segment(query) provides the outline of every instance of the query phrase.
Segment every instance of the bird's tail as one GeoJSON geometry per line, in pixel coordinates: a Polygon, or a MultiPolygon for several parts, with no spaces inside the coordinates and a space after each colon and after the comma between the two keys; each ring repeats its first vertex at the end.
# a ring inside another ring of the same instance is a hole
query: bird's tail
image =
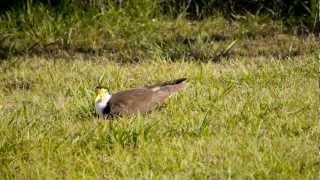
{"type": "Polygon", "coordinates": [[[178,79],[169,81],[163,82],[149,86],[146,86],[150,88],[156,87],[159,87],[169,85],[174,85],[182,83],[188,79],[186,78],[182,78],[178,79]]]}
{"type": "Polygon", "coordinates": [[[186,88],[186,83],[184,82],[188,79],[186,78],[181,78],[179,79],[173,80],[164,82],[150,86],[147,87],[150,88],[151,88],[157,91],[157,90],[164,91],[169,91],[170,94],[173,94],[182,90],[186,88]]]}

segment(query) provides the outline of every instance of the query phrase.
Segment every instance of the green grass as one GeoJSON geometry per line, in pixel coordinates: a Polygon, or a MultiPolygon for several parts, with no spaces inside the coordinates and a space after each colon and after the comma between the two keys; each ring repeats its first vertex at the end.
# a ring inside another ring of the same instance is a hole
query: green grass
{"type": "Polygon", "coordinates": [[[175,19],[157,14],[150,7],[155,2],[147,0],[150,6],[137,5],[134,10],[127,9],[119,10],[114,8],[87,12],[67,9],[62,13],[41,5],[29,6],[18,11],[8,11],[0,16],[0,179],[122,179],[126,178],[157,179],[313,179],[319,178],[320,160],[319,151],[320,133],[317,120],[319,101],[319,63],[315,56],[320,49],[319,38],[316,34],[300,34],[293,28],[285,27],[282,22],[252,15],[234,17],[235,21],[227,20],[218,15],[199,21],[189,21],[182,15],[175,19]],[[152,113],[121,117],[113,120],[98,122],[94,115],[94,89],[101,79],[104,86],[109,86],[112,92],[187,76],[189,85],[185,91],[172,98],[164,105],[152,113]]]}
{"type": "Polygon", "coordinates": [[[279,60],[275,58],[236,58],[218,63],[197,63],[189,61],[167,62],[160,58],[137,64],[118,64],[102,57],[94,60],[80,59],[57,59],[49,61],[42,58],[10,59],[0,64],[0,177],[7,179],[54,179],[58,178],[75,179],[118,179],[122,178],[183,179],[228,179],[316,179],[319,175],[319,151],[320,133],[317,127],[317,110],[319,105],[318,92],[318,63],[313,54],[286,60],[279,60]],[[93,115],[94,88],[101,77],[103,84],[109,86],[112,92],[142,85],[180,77],[189,77],[189,86],[184,92],[170,99],[165,105],[153,113],[122,117],[118,119],[98,123],[93,115]]]}
{"type": "Polygon", "coordinates": [[[182,59],[196,61],[218,61],[225,57],[252,57],[263,56],[284,59],[301,55],[313,53],[320,48],[318,34],[299,34],[297,28],[285,27],[281,21],[273,21],[268,18],[251,15],[243,16],[236,16],[235,22],[225,19],[218,15],[199,21],[191,21],[182,16],[175,19],[163,16],[153,16],[148,13],[144,16],[136,15],[114,9],[99,12],[69,11],[60,13],[43,6],[39,5],[29,7],[24,10],[12,11],[0,15],[0,60],[20,56],[42,56],[52,58],[67,58],[80,55],[102,57],[121,63],[146,61],[158,58],[174,61],[178,61],[182,59]],[[225,53],[225,49],[236,40],[237,42],[234,47],[225,53]]]}

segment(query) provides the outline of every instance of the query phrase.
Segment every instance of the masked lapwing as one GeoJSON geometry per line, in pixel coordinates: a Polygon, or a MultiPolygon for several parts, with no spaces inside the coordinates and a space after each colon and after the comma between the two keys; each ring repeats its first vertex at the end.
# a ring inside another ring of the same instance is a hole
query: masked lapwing
{"type": "Polygon", "coordinates": [[[142,113],[149,112],[153,110],[157,107],[163,104],[167,98],[176,93],[182,90],[186,87],[186,78],[182,78],[176,80],[168,81],[153,85],[149,86],[140,87],[118,92],[113,94],[109,94],[108,88],[100,86],[96,87],[96,97],[95,102],[96,114],[100,117],[106,118],[110,115],[118,115],[129,114],[142,113]]]}

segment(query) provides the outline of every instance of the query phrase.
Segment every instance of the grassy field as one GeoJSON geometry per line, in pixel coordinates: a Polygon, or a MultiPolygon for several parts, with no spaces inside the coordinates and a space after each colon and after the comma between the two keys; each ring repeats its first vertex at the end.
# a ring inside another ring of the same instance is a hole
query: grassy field
{"type": "Polygon", "coordinates": [[[0,13],[0,179],[319,179],[320,159],[319,149],[320,135],[320,124],[317,120],[319,108],[320,36],[302,26],[288,26],[289,19],[272,19],[268,16],[249,14],[233,14],[228,18],[217,12],[201,20],[191,19],[187,12],[177,12],[176,16],[161,13],[159,1],[130,1],[121,8],[116,5],[90,9],[90,2],[106,2],[108,1],[73,1],[88,3],[79,9],[75,3],[51,9],[49,5],[28,1],[24,7],[0,13]],[[98,84],[110,87],[111,93],[126,89],[183,77],[188,77],[188,88],[151,113],[127,116],[105,121],[98,121],[94,115],[94,89],[98,84]]]}
{"type": "Polygon", "coordinates": [[[59,59],[49,60],[37,57],[22,58],[13,58],[2,62],[0,66],[0,177],[4,179],[54,179],[58,178],[75,179],[118,179],[122,178],[163,179],[228,179],[317,179],[319,175],[319,151],[320,133],[317,127],[317,116],[319,103],[318,80],[319,65],[315,55],[310,54],[282,60],[269,57],[246,57],[234,58],[218,63],[200,63],[189,61],[180,61],[172,62],[157,58],[137,64],[120,64],[101,57],[96,59],[59,59]],[[103,85],[109,86],[112,92],[142,85],[182,77],[188,77],[188,88],[182,93],[172,98],[162,107],[152,113],[116,119],[111,121],[97,122],[94,116],[94,88],[100,79],[103,85]]]}

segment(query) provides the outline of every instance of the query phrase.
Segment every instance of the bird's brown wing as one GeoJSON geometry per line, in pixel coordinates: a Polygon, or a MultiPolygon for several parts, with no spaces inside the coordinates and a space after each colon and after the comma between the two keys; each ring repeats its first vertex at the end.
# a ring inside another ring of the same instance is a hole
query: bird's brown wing
{"type": "Polygon", "coordinates": [[[183,82],[187,79],[185,77],[180,79],[163,82],[155,85],[147,86],[139,88],[131,89],[113,94],[109,104],[110,106],[110,113],[115,114],[132,113],[143,112],[147,112],[152,110],[163,103],[169,96],[184,89],[187,85],[183,82]]]}
{"type": "Polygon", "coordinates": [[[135,113],[138,112],[147,112],[152,110],[159,105],[161,105],[164,101],[170,94],[170,92],[168,91],[155,91],[149,88],[135,88],[137,89],[132,89],[125,91],[119,92],[113,95],[110,101],[111,111],[112,114],[135,113]]]}

